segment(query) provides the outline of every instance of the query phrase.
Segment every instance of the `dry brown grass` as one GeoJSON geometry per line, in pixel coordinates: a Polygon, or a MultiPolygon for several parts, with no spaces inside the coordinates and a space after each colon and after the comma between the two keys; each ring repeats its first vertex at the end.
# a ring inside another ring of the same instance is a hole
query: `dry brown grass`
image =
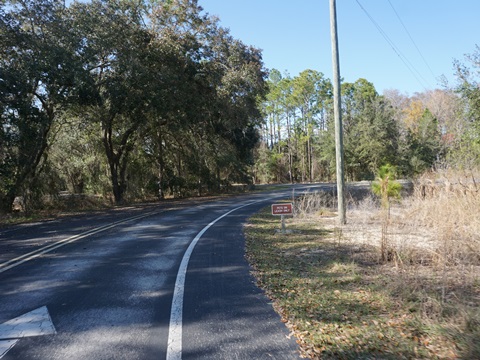
{"type": "Polygon", "coordinates": [[[354,195],[356,190],[352,190],[347,216],[348,224],[339,228],[334,212],[335,205],[330,194],[313,194],[297,201],[297,221],[320,223],[323,229],[332,230],[332,239],[350,248],[352,261],[372,264],[369,270],[387,281],[382,286],[398,301],[398,305],[414,315],[429,331],[429,338],[446,339],[437,352],[432,351],[436,358],[451,358],[480,359],[480,197],[474,175],[443,173],[426,175],[414,183],[413,191],[399,202],[392,205],[386,235],[388,246],[388,263],[380,262],[380,246],[382,239],[382,227],[384,219],[378,200],[371,196],[362,196],[360,200],[354,195]]]}

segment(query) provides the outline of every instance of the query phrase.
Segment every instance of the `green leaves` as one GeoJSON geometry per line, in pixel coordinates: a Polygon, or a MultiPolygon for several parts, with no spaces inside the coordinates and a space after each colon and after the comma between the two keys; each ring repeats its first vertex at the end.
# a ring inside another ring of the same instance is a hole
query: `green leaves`
{"type": "Polygon", "coordinates": [[[479,74],[480,64],[480,46],[476,44],[474,52],[465,56],[465,64],[457,60],[453,64],[456,71],[457,83],[454,89],[456,93],[460,96],[464,111],[458,116],[464,121],[457,126],[460,131],[453,139],[454,143],[448,155],[449,161],[456,167],[470,170],[477,167],[480,163],[480,149],[479,145],[480,131],[480,90],[479,86],[480,82],[479,74]]]}
{"type": "Polygon", "coordinates": [[[372,183],[372,191],[382,199],[382,204],[385,208],[389,208],[389,202],[391,198],[399,199],[402,187],[400,183],[396,181],[397,173],[396,167],[389,164],[387,164],[380,167],[377,173],[375,182],[372,183]]]}
{"type": "Polygon", "coordinates": [[[60,112],[65,110],[75,97],[74,87],[79,67],[74,50],[76,46],[75,38],[71,36],[71,26],[65,15],[63,2],[59,1],[38,0],[30,2],[5,2],[0,13],[0,126],[3,130],[0,134],[0,153],[6,154],[0,158],[0,182],[8,185],[0,188],[0,201],[5,210],[9,211],[14,198],[29,187],[36,175],[37,169],[43,161],[48,144],[49,133],[60,112]]]}
{"type": "Polygon", "coordinates": [[[315,170],[318,166],[314,161],[314,153],[320,142],[319,129],[326,130],[326,116],[331,97],[331,83],[321,72],[310,70],[305,70],[297,76],[292,78],[287,73],[284,78],[279,71],[274,69],[270,72],[269,85],[269,92],[264,103],[264,115],[266,122],[263,135],[264,141],[272,154],[282,154],[274,166],[267,167],[262,164],[257,167],[261,172],[261,176],[268,179],[274,178],[278,181],[302,181],[313,180],[315,176],[315,170]]]}
{"type": "MultiPolygon", "coordinates": [[[[98,0],[87,2],[72,2],[68,8],[61,0],[39,0],[22,2],[12,1],[2,3],[0,10],[0,158],[1,202],[8,211],[12,200],[23,189],[29,188],[38,168],[47,157],[53,128],[56,136],[67,136],[58,143],[60,148],[76,148],[67,142],[83,141],[103,144],[106,161],[110,174],[112,190],[116,201],[120,203],[128,187],[128,179],[136,178],[139,163],[144,165],[143,177],[152,178],[152,169],[158,168],[158,184],[163,187],[169,184],[185,184],[185,190],[204,184],[219,186],[221,182],[248,181],[248,166],[253,163],[253,151],[258,139],[256,126],[261,120],[257,99],[264,97],[266,72],[263,66],[260,51],[233,38],[226,29],[220,27],[217,20],[204,14],[196,2],[185,0],[158,1],[98,0]],[[62,122],[79,124],[79,130],[97,128],[97,140],[91,139],[91,134],[70,137],[61,130],[62,122]]],[[[70,169],[60,166],[49,166],[60,171],[65,184],[72,173],[84,172],[73,177],[81,179],[88,175],[88,168],[73,164],[83,164],[85,159],[75,159],[70,169]]]]}

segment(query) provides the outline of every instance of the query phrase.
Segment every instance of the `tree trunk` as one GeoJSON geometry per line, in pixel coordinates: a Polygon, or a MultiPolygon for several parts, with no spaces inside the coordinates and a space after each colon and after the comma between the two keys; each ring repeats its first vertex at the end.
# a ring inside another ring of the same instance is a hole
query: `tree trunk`
{"type": "Polygon", "coordinates": [[[123,194],[124,190],[119,181],[118,166],[118,164],[113,159],[109,159],[110,176],[111,178],[112,190],[115,204],[119,205],[122,204],[123,200],[123,194]]]}
{"type": "Polygon", "coordinates": [[[271,118],[270,119],[270,125],[269,129],[270,135],[270,147],[268,148],[273,149],[274,143],[274,135],[273,122],[271,118]]]}
{"type": "Polygon", "coordinates": [[[158,132],[158,139],[157,137],[158,145],[158,182],[159,186],[158,195],[159,199],[164,199],[165,196],[163,187],[164,185],[164,168],[165,166],[163,152],[163,142],[160,129],[158,132]]]}
{"type": "Polygon", "coordinates": [[[133,144],[131,138],[139,126],[139,121],[131,125],[124,133],[118,145],[116,145],[117,149],[115,152],[115,146],[112,138],[113,128],[113,122],[115,118],[115,114],[109,118],[102,121],[103,142],[110,169],[112,188],[113,193],[116,205],[123,203],[125,190],[126,190],[126,170],[128,162],[128,155],[133,148],[133,144]]]}
{"type": "Polygon", "coordinates": [[[121,185],[119,181],[119,159],[121,155],[120,152],[116,154],[113,149],[113,145],[111,139],[111,134],[112,130],[108,128],[104,128],[103,135],[103,140],[109,166],[110,172],[110,177],[112,186],[112,190],[115,204],[121,204],[123,201],[123,190],[121,185]]]}
{"type": "Polygon", "coordinates": [[[13,209],[13,204],[15,199],[15,195],[14,192],[10,191],[4,196],[0,196],[0,211],[6,213],[10,213],[13,209]]]}
{"type": "Polygon", "coordinates": [[[278,150],[279,155],[282,151],[281,146],[280,148],[281,138],[281,122],[279,116],[277,116],[277,122],[276,120],[277,128],[277,143],[279,144],[278,149],[278,150]]]}
{"type": "Polygon", "coordinates": [[[220,193],[221,189],[221,179],[220,168],[217,164],[216,169],[216,177],[217,181],[216,179],[217,185],[216,183],[217,191],[219,191],[220,193]]]}
{"type": "Polygon", "coordinates": [[[307,128],[307,140],[306,149],[307,155],[306,153],[307,158],[307,162],[308,170],[307,168],[308,178],[311,183],[312,181],[312,165],[311,150],[310,139],[309,128],[307,128]]]}

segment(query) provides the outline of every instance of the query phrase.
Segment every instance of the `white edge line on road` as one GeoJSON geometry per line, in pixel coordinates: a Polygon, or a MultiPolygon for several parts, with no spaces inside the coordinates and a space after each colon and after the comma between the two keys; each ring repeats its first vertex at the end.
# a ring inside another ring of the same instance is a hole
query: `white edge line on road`
{"type": "Polygon", "coordinates": [[[237,210],[261,201],[260,199],[241,206],[229,211],[216,219],[203,228],[196,236],[190,244],[183,256],[177,275],[174,290],[170,318],[168,338],[166,360],[182,360],[182,332],[184,289],[187,268],[192,253],[197,243],[202,236],[210,227],[223,218],[237,210]]]}
{"type": "Polygon", "coordinates": [[[12,340],[0,340],[0,359],[4,357],[3,356],[20,340],[18,339],[14,339],[12,340]]]}
{"type": "Polygon", "coordinates": [[[139,215],[115,222],[109,225],[107,225],[79,234],[60,240],[54,243],[15,258],[0,264],[0,273],[6,271],[19,265],[34,259],[61,247],[76,241],[95,234],[108,230],[117,226],[121,224],[135,220],[144,218],[152,215],[158,212],[157,211],[153,211],[145,214],[139,215]]]}

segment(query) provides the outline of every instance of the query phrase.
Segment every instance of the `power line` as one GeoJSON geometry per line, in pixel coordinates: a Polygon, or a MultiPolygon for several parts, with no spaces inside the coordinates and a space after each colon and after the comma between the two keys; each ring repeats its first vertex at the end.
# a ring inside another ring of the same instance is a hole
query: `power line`
{"type": "Polygon", "coordinates": [[[405,31],[409,37],[419,54],[427,67],[434,78],[436,77],[433,71],[426,60],[421,51],[419,48],[402,20],[390,0],[388,0],[389,3],[392,8],[398,19],[402,25],[405,31]]]}
{"type": "Polygon", "coordinates": [[[416,69],[412,63],[404,56],[400,50],[395,44],[389,37],[386,33],[358,0],[355,0],[360,7],[377,29],[390,46],[411,73],[422,87],[427,91],[427,86],[430,86],[430,85],[416,69]]]}

